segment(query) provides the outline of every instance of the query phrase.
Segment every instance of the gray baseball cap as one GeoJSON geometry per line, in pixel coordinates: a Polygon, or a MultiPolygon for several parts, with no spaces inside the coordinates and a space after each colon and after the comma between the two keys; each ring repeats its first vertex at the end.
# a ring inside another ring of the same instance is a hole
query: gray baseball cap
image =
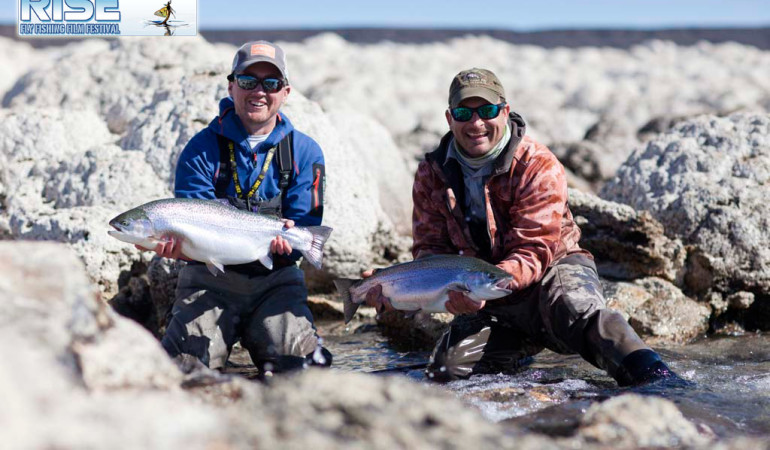
{"type": "Polygon", "coordinates": [[[492,104],[496,104],[501,101],[505,101],[505,93],[502,84],[494,73],[485,69],[473,68],[471,69],[462,71],[455,76],[450,86],[449,95],[449,104],[450,108],[455,108],[465,99],[473,97],[480,97],[492,104]]]}
{"type": "Polygon", "coordinates": [[[284,79],[288,80],[288,75],[286,67],[286,59],[284,51],[277,45],[267,41],[260,40],[244,43],[238,50],[234,58],[232,66],[232,73],[237,74],[242,72],[249,66],[258,62],[267,62],[273,65],[280,71],[281,75],[284,79]]]}

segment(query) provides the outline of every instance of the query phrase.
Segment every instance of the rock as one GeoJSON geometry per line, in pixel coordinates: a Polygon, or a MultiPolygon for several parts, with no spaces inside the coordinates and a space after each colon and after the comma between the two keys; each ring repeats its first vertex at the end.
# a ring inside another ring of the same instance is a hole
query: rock
{"type": "Polygon", "coordinates": [[[632,283],[621,282],[617,283],[604,282],[605,296],[608,301],[608,306],[620,311],[639,335],[650,345],[673,344],[682,344],[701,336],[708,330],[711,308],[687,297],[677,288],[667,281],[653,277],[636,280],[632,283]]]}
{"type": "Polygon", "coordinates": [[[335,105],[331,108],[322,104],[329,118],[341,135],[349,140],[352,153],[349,157],[360,159],[366,171],[377,183],[379,194],[379,201],[384,211],[393,223],[397,232],[402,235],[411,235],[412,197],[411,199],[412,173],[405,160],[404,155],[396,145],[387,130],[375,120],[361,113],[355,107],[335,105]]]}
{"type": "Polygon", "coordinates": [[[755,300],[755,296],[753,293],[740,291],[728,296],[726,299],[727,302],[730,307],[735,310],[747,310],[751,307],[755,300]]]}
{"type": "Polygon", "coordinates": [[[579,141],[581,142],[563,143],[553,143],[548,146],[563,165],[577,176],[593,185],[598,185],[611,178],[624,159],[614,162],[607,161],[608,158],[620,159],[615,152],[610,151],[599,143],[588,141],[579,141]]]}
{"type": "Polygon", "coordinates": [[[184,76],[215,70],[220,73],[229,69],[235,48],[231,46],[217,46],[206,44],[201,36],[190,37],[179,37],[161,42],[153,38],[116,39],[110,41],[90,39],[63,47],[58,54],[45,61],[49,66],[38,67],[36,71],[29,73],[18,82],[13,95],[6,96],[3,106],[13,108],[25,105],[32,105],[43,108],[60,108],[95,111],[105,118],[111,132],[123,135],[129,122],[156,97],[158,91],[168,86],[170,79],[177,85],[184,76]],[[54,70],[59,75],[53,79],[47,75],[54,70]],[[99,64],[92,63],[98,55],[99,64]]]}
{"type": "Polygon", "coordinates": [[[704,446],[710,443],[711,439],[700,434],[696,426],[687,420],[672,402],[662,398],[632,394],[624,394],[591,406],[582,419],[578,435],[589,443],[617,448],[676,447],[693,447],[704,446]],[[639,417],[644,417],[648,420],[639,421],[639,417]]]}
{"type": "Polygon", "coordinates": [[[381,312],[376,319],[382,334],[388,337],[390,344],[399,349],[407,351],[432,350],[454,317],[451,313],[430,313],[420,312],[408,317],[401,311],[381,312]]]}
{"type": "Polygon", "coordinates": [[[611,279],[630,280],[647,276],[657,276],[678,284],[682,283],[686,252],[681,242],[666,236],[663,226],[647,212],[637,212],[626,205],[607,201],[571,188],[569,194],[569,207],[582,232],[579,245],[592,253],[600,275],[611,279]]]}
{"type": "Polygon", "coordinates": [[[43,344],[53,357],[68,362],[88,389],[105,389],[149,387],[171,388],[181,382],[181,375],[155,339],[132,322],[119,318],[94,292],[77,257],[64,246],[50,243],[7,243],[0,243],[0,259],[3,271],[3,295],[13,300],[10,307],[0,313],[5,321],[13,318],[14,326],[26,334],[35,331],[53,340],[43,344]]]}
{"type": "Polygon", "coordinates": [[[28,43],[10,39],[3,36],[0,40],[0,99],[10,90],[18,78],[26,71],[30,68],[34,61],[38,59],[37,54],[43,52],[35,50],[28,43]]]}
{"type": "Polygon", "coordinates": [[[59,161],[81,156],[86,150],[117,141],[117,137],[111,134],[100,117],[92,110],[71,110],[56,108],[37,108],[29,106],[0,111],[0,153],[5,154],[10,161],[18,162],[55,160],[59,161]]]}
{"type": "Polygon", "coordinates": [[[295,448],[336,448],[365,444],[372,448],[382,449],[397,448],[462,448],[473,445],[491,448],[519,448],[532,449],[551,445],[547,439],[535,436],[518,437],[514,439],[503,436],[499,427],[483,419],[480,414],[457,399],[451,394],[431,386],[421,385],[400,377],[381,377],[361,374],[337,372],[312,368],[304,373],[275,380],[270,389],[265,391],[263,403],[251,403],[251,408],[270,412],[271,420],[267,423],[254,422],[255,427],[273,426],[260,434],[262,444],[268,446],[274,443],[295,448]]]}
{"type": "MultiPolygon", "coordinates": [[[[705,116],[681,123],[636,151],[619,171],[618,176],[602,191],[602,197],[627,204],[637,210],[648,210],[664,227],[668,237],[681,240],[689,249],[684,284],[688,291],[703,297],[712,290],[728,294],[738,287],[742,291],[754,293],[760,299],[770,298],[770,239],[764,231],[767,227],[769,211],[765,200],[770,194],[770,115],[735,114],[725,118],[705,116]]],[[[764,329],[770,322],[770,313],[765,300],[754,302],[752,309],[758,319],[754,325],[764,329]]]]}
{"type": "Polygon", "coordinates": [[[305,270],[309,286],[325,285],[331,288],[331,280],[336,277],[358,277],[362,270],[368,269],[367,264],[387,262],[387,256],[398,255],[409,245],[398,238],[392,222],[380,205],[377,182],[371,178],[363,159],[350,157],[357,151],[344,136],[338,132],[333,122],[325,116],[318,105],[294,93],[284,109],[297,128],[314,138],[324,150],[326,165],[336,169],[326,177],[327,199],[324,212],[324,224],[335,229],[324,249],[324,265],[322,274],[314,270],[305,270]]]}

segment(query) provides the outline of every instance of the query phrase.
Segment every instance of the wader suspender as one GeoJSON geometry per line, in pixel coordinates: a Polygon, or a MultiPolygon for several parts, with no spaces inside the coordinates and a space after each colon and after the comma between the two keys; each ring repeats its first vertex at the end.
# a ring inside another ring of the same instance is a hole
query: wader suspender
{"type": "Polygon", "coordinates": [[[217,135],[220,152],[220,164],[215,183],[215,194],[217,198],[227,198],[227,188],[232,178],[236,192],[236,198],[245,203],[245,209],[250,210],[256,206],[260,214],[274,215],[281,217],[282,198],[289,184],[291,172],[293,168],[292,149],[293,145],[291,132],[278,143],[278,161],[280,174],[279,185],[279,194],[267,201],[251,201],[265,177],[276,150],[275,146],[270,149],[266,158],[259,176],[245,197],[237,175],[234,147],[233,142],[221,135],[217,135]]]}

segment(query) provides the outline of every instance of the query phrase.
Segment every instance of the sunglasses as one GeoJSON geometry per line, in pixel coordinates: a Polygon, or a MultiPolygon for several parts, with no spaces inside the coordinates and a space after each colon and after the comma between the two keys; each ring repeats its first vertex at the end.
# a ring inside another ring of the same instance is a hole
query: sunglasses
{"type": "Polygon", "coordinates": [[[240,88],[246,90],[252,90],[256,89],[258,85],[261,85],[266,92],[273,93],[280,91],[285,85],[285,81],[279,78],[269,77],[261,79],[248,75],[241,74],[237,75],[231,74],[227,77],[229,81],[235,81],[240,88]]]}
{"type": "Polygon", "coordinates": [[[477,113],[478,117],[484,120],[492,119],[497,117],[502,109],[506,104],[505,102],[497,104],[489,104],[474,108],[462,107],[450,108],[450,113],[455,121],[462,122],[468,122],[473,116],[473,112],[477,113]]]}

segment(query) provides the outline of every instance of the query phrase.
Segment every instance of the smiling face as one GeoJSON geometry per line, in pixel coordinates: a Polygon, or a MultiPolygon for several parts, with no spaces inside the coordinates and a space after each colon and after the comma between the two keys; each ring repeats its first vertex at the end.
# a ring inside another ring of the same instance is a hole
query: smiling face
{"type": "MultiPolygon", "coordinates": [[[[288,85],[276,93],[266,93],[260,82],[254,90],[246,90],[239,87],[235,81],[230,81],[228,87],[228,91],[235,104],[235,111],[249,134],[269,134],[275,126],[277,113],[292,89],[288,85]]],[[[250,65],[241,73],[261,79],[270,78],[282,78],[280,71],[272,64],[265,62],[261,62],[250,65]]]]}
{"type": "MultiPolygon", "coordinates": [[[[449,111],[446,111],[446,118],[450,128],[457,143],[469,156],[476,157],[482,156],[490,151],[503,137],[510,110],[509,106],[505,105],[501,110],[498,116],[492,119],[484,120],[480,118],[475,112],[470,120],[466,122],[461,122],[454,120],[449,111]]],[[[458,106],[471,108],[475,108],[491,103],[479,97],[471,97],[460,102],[458,106]]]]}

